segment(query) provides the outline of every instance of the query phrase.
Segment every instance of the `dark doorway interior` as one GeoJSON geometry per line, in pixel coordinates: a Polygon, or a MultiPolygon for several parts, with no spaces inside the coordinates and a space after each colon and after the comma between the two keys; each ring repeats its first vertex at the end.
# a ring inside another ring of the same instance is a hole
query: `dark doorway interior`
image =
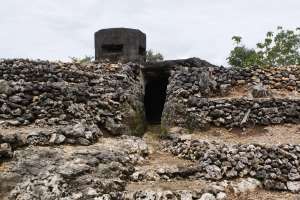
{"type": "Polygon", "coordinates": [[[164,105],[166,98],[166,92],[168,81],[168,77],[166,76],[167,77],[152,78],[147,80],[145,90],[144,104],[145,106],[146,118],[148,123],[156,124],[161,122],[162,110],[163,112],[164,105]]]}

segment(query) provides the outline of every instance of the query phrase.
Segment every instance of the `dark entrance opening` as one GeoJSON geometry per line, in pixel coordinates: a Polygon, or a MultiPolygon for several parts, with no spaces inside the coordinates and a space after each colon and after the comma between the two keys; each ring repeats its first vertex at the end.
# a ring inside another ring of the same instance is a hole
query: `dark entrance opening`
{"type": "Polygon", "coordinates": [[[162,110],[163,112],[164,105],[166,98],[166,92],[168,81],[168,76],[162,76],[164,77],[159,76],[161,77],[153,77],[146,79],[145,93],[144,102],[145,109],[147,122],[152,124],[156,124],[161,122],[162,110]]]}

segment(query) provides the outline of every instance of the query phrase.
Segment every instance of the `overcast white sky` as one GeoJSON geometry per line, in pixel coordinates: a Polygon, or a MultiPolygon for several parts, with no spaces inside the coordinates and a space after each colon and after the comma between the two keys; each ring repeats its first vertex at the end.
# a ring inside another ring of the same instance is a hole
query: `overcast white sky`
{"type": "Polygon", "coordinates": [[[94,43],[93,36],[94,32],[101,28],[120,27],[138,28],[147,34],[147,47],[159,51],[168,59],[195,57],[199,57],[215,64],[226,64],[226,59],[232,46],[231,36],[236,35],[241,35],[247,45],[254,46],[259,40],[263,39],[266,32],[274,29],[279,25],[289,28],[295,28],[300,26],[300,0],[178,0],[0,0],[0,58],[15,58],[15,57],[48,59],[53,60],[66,60],[71,56],[80,57],[86,55],[94,55],[94,43]]]}

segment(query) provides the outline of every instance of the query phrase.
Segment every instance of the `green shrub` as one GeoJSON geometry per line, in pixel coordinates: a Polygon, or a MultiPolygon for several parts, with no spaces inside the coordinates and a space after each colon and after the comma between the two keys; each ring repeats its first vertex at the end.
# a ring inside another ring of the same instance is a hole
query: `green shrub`
{"type": "Polygon", "coordinates": [[[164,59],[163,55],[160,53],[155,53],[150,49],[151,50],[147,50],[146,55],[146,61],[149,62],[154,62],[163,61],[164,59]]]}
{"type": "Polygon", "coordinates": [[[285,30],[281,27],[278,27],[276,32],[267,32],[266,37],[263,41],[257,44],[255,49],[251,49],[246,47],[241,42],[243,37],[237,36],[233,36],[232,39],[235,43],[235,47],[230,53],[229,57],[227,59],[229,64],[234,67],[238,67],[245,68],[255,66],[268,67],[273,66],[296,65],[300,65],[300,28],[293,30],[285,30]]]}
{"type": "Polygon", "coordinates": [[[73,63],[81,63],[79,64],[89,63],[93,61],[94,59],[94,57],[92,56],[84,56],[83,58],[71,57],[70,58],[73,63]]]}

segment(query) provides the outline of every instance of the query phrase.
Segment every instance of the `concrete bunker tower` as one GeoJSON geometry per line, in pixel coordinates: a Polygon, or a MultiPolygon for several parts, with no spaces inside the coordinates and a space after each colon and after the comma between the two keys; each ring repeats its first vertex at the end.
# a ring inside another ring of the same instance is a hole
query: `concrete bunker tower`
{"type": "Polygon", "coordinates": [[[95,33],[95,60],[109,59],[111,61],[116,61],[127,62],[131,61],[136,62],[141,62],[139,63],[145,62],[146,58],[146,34],[137,29],[121,28],[111,28],[107,29],[101,29],[95,33]]]}

